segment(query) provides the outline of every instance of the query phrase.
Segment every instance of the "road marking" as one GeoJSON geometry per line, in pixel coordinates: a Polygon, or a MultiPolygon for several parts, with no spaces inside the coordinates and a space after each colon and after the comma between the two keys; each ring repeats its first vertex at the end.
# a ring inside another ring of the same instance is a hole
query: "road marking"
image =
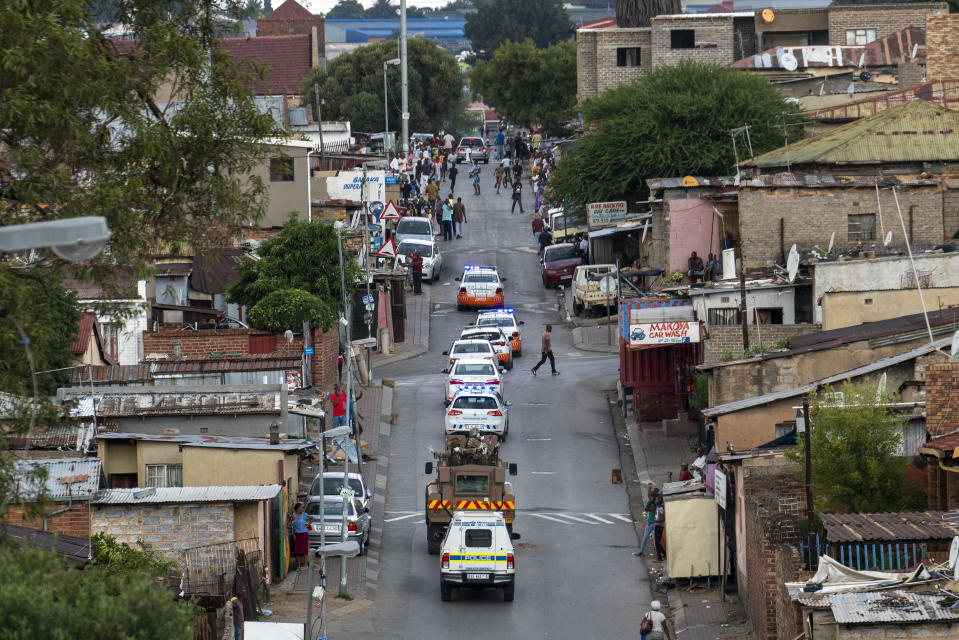
{"type": "Polygon", "coordinates": [[[557,514],[563,517],[568,518],[574,521],[579,522],[586,524],[596,524],[595,522],[582,518],[576,516],[568,513],[563,513],[557,514]]]}
{"type": "Polygon", "coordinates": [[[615,518],[631,524],[635,521],[630,517],[619,514],[605,514],[615,518]]]}
{"type": "Polygon", "coordinates": [[[565,520],[544,514],[533,513],[528,515],[548,520],[562,523],[567,524],[570,523],[565,520]]]}
{"type": "Polygon", "coordinates": [[[413,513],[384,520],[384,522],[392,522],[410,518],[420,515],[417,511],[413,513]]]}
{"type": "Polygon", "coordinates": [[[551,441],[551,438],[526,438],[527,441],[551,441]]]}
{"type": "Polygon", "coordinates": [[[556,473],[557,472],[551,471],[532,471],[531,474],[538,475],[552,475],[556,473]]]}
{"type": "Polygon", "coordinates": [[[604,524],[614,524],[612,520],[607,520],[599,516],[600,515],[589,513],[591,514],[585,514],[589,517],[599,521],[600,522],[604,524]]]}

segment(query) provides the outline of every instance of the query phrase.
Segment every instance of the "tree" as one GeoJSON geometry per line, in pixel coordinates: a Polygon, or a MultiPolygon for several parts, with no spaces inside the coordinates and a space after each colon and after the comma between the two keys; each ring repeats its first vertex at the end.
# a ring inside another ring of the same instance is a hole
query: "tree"
{"type": "Polygon", "coordinates": [[[81,570],[65,566],[53,552],[24,547],[10,541],[0,541],[0,573],[5,577],[0,583],[0,637],[11,640],[84,638],[90,640],[112,640],[119,638],[134,640],[192,640],[196,631],[196,622],[200,610],[186,600],[176,600],[173,591],[155,583],[150,572],[135,570],[114,570],[94,565],[81,570]]]}
{"type": "MultiPolygon", "coordinates": [[[[310,320],[313,325],[328,329],[336,321],[336,310],[342,307],[342,294],[337,237],[333,226],[327,223],[298,221],[295,213],[289,217],[278,235],[262,243],[258,250],[260,260],[243,262],[239,268],[239,279],[227,289],[228,301],[243,304],[250,308],[250,321],[254,327],[272,331],[301,330],[303,321],[310,320]]],[[[359,271],[351,254],[344,251],[345,280],[348,294],[352,292],[359,271]]]]}
{"type": "Polygon", "coordinates": [[[626,28],[647,27],[651,26],[651,18],[660,15],[682,14],[682,7],[679,0],[616,0],[615,4],[617,24],[619,28],[626,28]]]}
{"type": "Polygon", "coordinates": [[[471,86],[474,96],[481,95],[484,101],[496,107],[499,114],[512,123],[525,126],[539,125],[549,133],[562,133],[564,124],[570,121],[576,103],[576,44],[571,42],[563,42],[544,49],[537,49],[533,42],[528,39],[521,43],[508,42],[500,46],[489,61],[479,60],[471,73],[471,86]]]}
{"type": "MultiPolygon", "coordinates": [[[[312,69],[301,90],[303,100],[312,106],[315,102],[313,87],[318,85],[320,98],[324,99],[323,112],[324,118],[350,120],[354,131],[378,132],[384,129],[383,62],[398,57],[398,43],[391,39],[359,48],[353,53],[340,55],[331,61],[325,70],[319,67],[312,69]]],[[[423,38],[410,38],[407,45],[408,57],[408,86],[410,121],[410,131],[438,132],[444,127],[461,94],[463,82],[461,73],[454,57],[431,41],[423,38]]],[[[397,126],[400,122],[401,108],[401,75],[398,67],[388,68],[390,122],[397,126]]]]}
{"type": "Polygon", "coordinates": [[[365,11],[362,5],[356,0],[341,0],[324,16],[328,19],[359,19],[364,17],[365,11]]]}
{"type": "MultiPolygon", "coordinates": [[[[812,422],[811,440],[812,478],[817,507],[827,511],[850,512],[881,512],[920,508],[923,503],[923,492],[916,482],[908,478],[908,461],[900,455],[905,419],[887,406],[894,399],[877,389],[877,385],[868,380],[857,386],[847,381],[842,385],[842,401],[836,402],[832,387],[826,386],[819,390],[811,404],[812,422]]],[[[804,460],[804,440],[800,437],[798,450],[787,454],[796,462],[804,460]]],[[[804,465],[800,465],[800,477],[804,479],[804,465]]]]}
{"type": "Polygon", "coordinates": [[[529,38],[539,48],[545,48],[570,38],[573,25],[560,0],[527,0],[520,2],[513,0],[477,0],[475,4],[476,11],[467,15],[464,30],[466,37],[471,41],[473,50],[481,58],[488,59],[505,41],[522,42],[529,38]]]}
{"type": "MultiPolygon", "coordinates": [[[[154,254],[177,254],[184,245],[203,247],[221,242],[243,225],[260,218],[265,209],[266,193],[260,180],[247,178],[261,157],[260,141],[273,132],[273,118],[259,112],[248,84],[255,70],[237,70],[214,36],[225,14],[241,17],[245,4],[240,0],[207,0],[173,3],[162,0],[114,0],[98,3],[88,15],[87,0],[9,0],[0,4],[0,161],[0,226],[93,214],[106,217],[112,234],[107,250],[77,271],[82,280],[99,282],[110,294],[119,294],[116,274],[131,271],[142,277],[150,272],[154,254]],[[124,25],[137,40],[109,40],[90,15],[102,16],[110,14],[107,26],[124,25]]],[[[9,316],[28,329],[37,362],[62,362],[62,345],[69,332],[59,302],[66,298],[49,277],[64,263],[45,252],[27,269],[7,261],[0,265],[1,298],[9,316]],[[38,331],[61,332],[41,341],[38,331]],[[32,281],[34,285],[22,288],[14,281],[32,281]],[[43,295],[35,298],[41,282],[43,295]]],[[[23,371],[23,348],[9,348],[12,324],[0,318],[0,373],[23,371]]],[[[3,389],[18,391],[9,374],[0,378],[3,389]]]]}
{"type": "MultiPolygon", "coordinates": [[[[781,127],[782,115],[796,113],[796,107],[786,102],[785,97],[762,77],[738,70],[724,69],[717,65],[685,60],[676,65],[660,67],[638,81],[611,89],[585,103],[582,108],[584,120],[593,130],[573,146],[554,172],[549,185],[553,199],[575,204],[613,200],[634,200],[643,196],[646,178],[692,175],[727,175],[734,171],[735,162],[730,132],[733,128],[748,125],[753,151],[757,154],[782,146],[784,140],[781,127]]],[[[801,127],[789,127],[790,140],[802,137],[801,127]]]]}

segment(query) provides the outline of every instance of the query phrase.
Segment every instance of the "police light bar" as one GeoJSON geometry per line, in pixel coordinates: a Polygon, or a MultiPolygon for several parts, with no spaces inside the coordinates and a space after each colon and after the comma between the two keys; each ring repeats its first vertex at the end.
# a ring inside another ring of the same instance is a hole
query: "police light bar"
{"type": "Polygon", "coordinates": [[[467,271],[478,270],[496,270],[495,266],[471,265],[466,265],[463,269],[467,271]]]}
{"type": "Polygon", "coordinates": [[[497,309],[481,310],[477,312],[481,314],[486,313],[503,313],[511,315],[515,314],[513,308],[499,308],[497,309]]]}

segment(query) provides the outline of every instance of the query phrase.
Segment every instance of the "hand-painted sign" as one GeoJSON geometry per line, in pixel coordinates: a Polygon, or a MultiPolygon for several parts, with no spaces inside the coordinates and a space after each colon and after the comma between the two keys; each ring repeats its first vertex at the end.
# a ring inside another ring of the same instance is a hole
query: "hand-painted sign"
{"type": "Polygon", "coordinates": [[[699,322],[681,321],[669,322],[630,324],[629,339],[630,345],[646,345],[688,343],[700,343],[700,329],[699,322]]]}
{"type": "Polygon", "coordinates": [[[626,201],[616,201],[612,202],[589,203],[587,206],[588,222],[588,229],[593,230],[611,226],[626,220],[627,216],[627,205],[626,201]]]}

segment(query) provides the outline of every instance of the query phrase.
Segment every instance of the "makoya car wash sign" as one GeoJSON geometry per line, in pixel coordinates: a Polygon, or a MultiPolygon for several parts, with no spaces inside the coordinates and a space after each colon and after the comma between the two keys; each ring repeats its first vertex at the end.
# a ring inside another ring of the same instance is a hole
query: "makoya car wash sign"
{"type": "Polygon", "coordinates": [[[647,345],[690,343],[700,343],[700,323],[695,321],[674,321],[667,322],[630,324],[629,341],[630,346],[647,345]]]}

